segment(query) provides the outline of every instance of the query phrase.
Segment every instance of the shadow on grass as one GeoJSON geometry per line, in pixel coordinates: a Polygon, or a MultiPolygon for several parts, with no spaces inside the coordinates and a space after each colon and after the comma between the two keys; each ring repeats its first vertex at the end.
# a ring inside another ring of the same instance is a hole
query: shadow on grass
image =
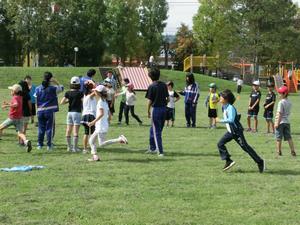
{"type": "Polygon", "coordinates": [[[165,158],[167,157],[161,158],[157,158],[157,156],[152,158],[138,159],[117,159],[105,160],[108,161],[115,161],[113,162],[117,161],[121,162],[136,163],[141,163],[145,164],[143,163],[159,162],[171,162],[175,160],[171,158],[165,158]]]}
{"type": "MultiPolygon", "coordinates": [[[[277,170],[267,170],[263,173],[265,174],[278,175],[286,176],[287,175],[297,176],[300,176],[300,171],[294,170],[284,169],[281,169],[277,170]]],[[[258,170],[247,170],[249,171],[243,170],[234,170],[236,171],[231,171],[231,173],[248,174],[255,173],[259,173],[258,170]]]]}
{"type": "Polygon", "coordinates": [[[201,152],[197,153],[193,153],[177,152],[167,152],[168,157],[169,156],[180,157],[203,157],[207,156],[205,157],[210,156],[217,157],[220,155],[217,153],[203,153],[201,152]]]}

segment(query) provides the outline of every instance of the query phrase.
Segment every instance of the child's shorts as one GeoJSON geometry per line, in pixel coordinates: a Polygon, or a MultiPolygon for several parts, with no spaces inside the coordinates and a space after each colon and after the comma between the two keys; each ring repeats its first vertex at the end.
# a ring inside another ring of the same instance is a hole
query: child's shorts
{"type": "Polygon", "coordinates": [[[110,104],[113,102],[111,101],[107,101],[111,115],[112,114],[116,111],[115,110],[114,105],[110,104]]]}
{"type": "Polygon", "coordinates": [[[21,118],[23,119],[23,124],[28,124],[30,121],[31,117],[25,117],[21,118]]]}
{"type": "Polygon", "coordinates": [[[5,120],[1,125],[1,127],[7,128],[8,127],[14,125],[16,129],[17,132],[23,132],[23,127],[24,127],[23,123],[23,119],[11,119],[9,118],[5,120]]]}
{"type": "Polygon", "coordinates": [[[89,127],[87,124],[87,123],[92,122],[95,118],[95,116],[93,115],[84,115],[82,118],[82,123],[84,127],[84,134],[87,135],[93,134],[95,130],[95,126],[89,127]]]}
{"type": "Polygon", "coordinates": [[[81,123],[81,113],[75,112],[68,112],[67,117],[67,125],[80,125],[81,123]]]}
{"type": "Polygon", "coordinates": [[[211,118],[217,118],[217,109],[214,109],[208,108],[208,117],[211,118]]]}
{"type": "Polygon", "coordinates": [[[253,117],[257,117],[257,116],[259,112],[259,108],[256,108],[252,110],[248,110],[248,116],[253,117]]]}
{"type": "Polygon", "coordinates": [[[273,121],[273,111],[267,110],[265,110],[264,113],[264,115],[263,115],[266,120],[269,121],[273,121]]]}
{"type": "Polygon", "coordinates": [[[167,107],[166,110],[166,120],[176,121],[175,120],[175,108],[171,108],[167,107]]]}
{"type": "Polygon", "coordinates": [[[32,103],[32,111],[31,112],[32,116],[35,116],[36,114],[36,104],[34,103],[32,103]]]}
{"type": "Polygon", "coordinates": [[[290,125],[291,124],[283,123],[279,125],[277,129],[276,127],[275,133],[276,139],[279,141],[281,141],[283,137],[285,141],[289,141],[287,140],[291,139],[290,125]]]}

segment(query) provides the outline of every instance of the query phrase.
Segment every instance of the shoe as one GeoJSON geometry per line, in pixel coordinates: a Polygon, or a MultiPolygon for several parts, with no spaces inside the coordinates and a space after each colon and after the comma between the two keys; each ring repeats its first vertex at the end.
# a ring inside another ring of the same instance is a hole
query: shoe
{"type": "Polygon", "coordinates": [[[253,128],[252,133],[258,133],[258,132],[255,128],[254,130],[253,128]]]}
{"type": "Polygon", "coordinates": [[[277,152],[278,156],[282,156],[282,152],[280,151],[277,152]]]}
{"type": "Polygon", "coordinates": [[[73,148],[72,151],[72,152],[76,153],[77,152],[81,152],[81,149],[77,148],[73,148]]]}
{"type": "Polygon", "coordinates": [[[68,147],[67,148],[67,152],[72,152],[72,148],[68,147]]]}
{"type": "Polygon", "coordinates": [[[124,144],[128,144],[128,140],[127,139],[124,135],[120,135],[119,137],[120,141],[120,143],[124,144]]]}
{"type": "Polygon", "coordinates": [[[249,128],[244,131],[248,132],[251,132],[252,130],[253,129],[249,128]]]}
{"type": "Polygon", "coordinates": [[[120,121],[116,124],[121,125],[121,122],[120,121]]]}
{"type": "Polygon", "coordinates": [[[92,158],[88,159],[89,163],[90,162],[100,161],[100,157],[99,159],[98,155],[93,155],[92,158]]]}
{"type": "Polygon", "coordinates": [[[47,151],[52,151],[53,150],[53,146],[47,146],[47,151]]]}
{"type": "Polygon", "coordinates": [[[150,149],[145,152],[147,154],[156,154],[160,151],[156,150],[152,150],[150,149]]]}
{"type": "Polygon", "coordinates": [[[187,124],[186,127],[189,128],[192,126],[189,124],[187,124]]]}
{"type": "Polygon", "coordinates": [[[158,156],[159,157],[164,157],[164,154],[163,153],[159,153],[158,156]]]}
{"type": "Polygon", "coordinates": [[[291,151],[291,155],[294,157],[296,157],[296,152],[295,151],[291,151]]]}
{"type": "Polygon", "coordinates": [[[87,148],[86,150],[85,148],[82,152],[83,154],[87,154],[88,152],[87,148]]]}
{"type": "Polygon", "coordinates": [[[261,162],[257,164],[258,166],[259,172],[262,173],[265,171],[265,162],[263,159],[261,162]]]}
{"type": "Polygon", "coordinates": [[[28,141],[26,145],[26,149],[28,153],[31,152],[32,148],[32,146],[31,141],[28,141]]]}
{"type": "Polygon", "coordinates": [[[223,169],[223,171],[227,171],[228,170],[235,165],[235,162],[231,160],[228,161],[227,160],[223,169]]]}
{"type": "Polygon", "coordinates": [[[42,150],[43,147],[39,145],[37,146],[37,150],[42,150]]]}

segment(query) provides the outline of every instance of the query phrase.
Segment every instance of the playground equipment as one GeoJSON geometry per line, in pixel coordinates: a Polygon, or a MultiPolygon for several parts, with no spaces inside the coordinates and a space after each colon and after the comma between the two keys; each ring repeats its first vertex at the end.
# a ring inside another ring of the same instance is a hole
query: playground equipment
{"type": "Polygon", "coordinates": [[[219,64],[219,58],[218,56],[214,57],[207,57],[206,55],[200,56],[194,56],[192,55],[184,59],[184,71],[186,72],[190,70],[192,72],[193,72],[193,68],[196,67],[213,69],[218,68],[219,64]]]}
{"type": "Polygon", "coordinates": [[[300,75],[300,70],[296,70],[294,64],[294,62],[279,62],[279,66],[278,71],[279,71],[278,75],[274,76],[275,84],[277,89],[281,87],[282,85],[286,85],[290,93],[296,93],[298,90],[298,86],[300,75]]]}

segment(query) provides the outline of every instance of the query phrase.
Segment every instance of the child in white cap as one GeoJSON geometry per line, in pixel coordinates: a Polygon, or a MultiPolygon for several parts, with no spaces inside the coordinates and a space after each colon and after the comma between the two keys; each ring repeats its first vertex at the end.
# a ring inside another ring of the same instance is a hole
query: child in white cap
{"type": "Polygon", "coordinates": [[[101,147],[112,144],[119,143],[124,144],[128,144],[128,142],[125,136],[121,134],[118,138],[109,140],[106,141],[106,135],[108,131],[109,127],[109,121],[111,117],[111,116],[108,104],[106,99],[107,97],[107,89],[102,85],[98,85],[94,90],[95,94],[99,99],[97,104],[96,113],[96,117],[93,121],[88,123],[88,126],[91,127],[95,125],[95,131],[91,136],[89,140],[89,143],[91,147],[91,151],[92,157],[89,161],[100,161],[100,159],[97,153],[96,139],[98,138],[98,140],[100,147],[101,147]]]}
{"type": "Polygon", "coordinates": [[[257,132],[258,125],[258,121],[257,117],[259,112],[259,105],[261,97],[260,86],[260,81],[258,80],[252,82],[252,91],[250,95],[248,107],[248,114],[247,121],[248,127],[247,131],[251,131],[255,133],[257,132]],[[252,130],[251,125],[251,120],[252,116],[254,119],[254,127],[252,130]]]}

